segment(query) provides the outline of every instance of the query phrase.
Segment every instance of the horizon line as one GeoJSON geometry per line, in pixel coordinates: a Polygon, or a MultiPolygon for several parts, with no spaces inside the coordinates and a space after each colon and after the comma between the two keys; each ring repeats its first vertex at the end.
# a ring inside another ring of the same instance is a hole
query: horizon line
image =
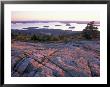
{"type": "Polygon", "coordinates": [[[72,20],[74,21],[68,20],[11,20],[11,22],[26,22],[27,21],[32,22],[36,22],[40,21],[44,22],[42,21],[47,22],[89,22],[94,21],[95,22],[99,22],[101,21],[97,21],[91,20],[92,21],[88,20],[72,20]]]}

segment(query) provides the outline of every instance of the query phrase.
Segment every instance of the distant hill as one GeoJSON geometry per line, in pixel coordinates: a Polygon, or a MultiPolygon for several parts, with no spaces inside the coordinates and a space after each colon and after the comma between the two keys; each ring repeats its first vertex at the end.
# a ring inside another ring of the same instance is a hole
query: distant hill
{"type": "Polygon", "coordinates": [[[29,35],[35,35],[33,34],[38,35],[53,35],[54,36],[65,35],[78,34],[82,32],[80,31],[76,31],[68,30],[54,29],[47,29],[44,28],[40,29],[31,29],[21,30],[15,29],[11,29],[11,32],[18,35],[18,34],[29,35]]]}
{"type": "MultiPolygon", "coordinates": [[[[12,21],[10,22],[14,24],[17,23],[44,23],[53,22],[57,22],[66,23],[64,24],[68,23],[72,23],[85,24],[89,23],[91,21],[41,21],[37,20],[39,21],[35,20],[37,21],[12,21]]],[[[95,21],[95,24],[100,24],[100,22],[99,21],[95,21]]]]}

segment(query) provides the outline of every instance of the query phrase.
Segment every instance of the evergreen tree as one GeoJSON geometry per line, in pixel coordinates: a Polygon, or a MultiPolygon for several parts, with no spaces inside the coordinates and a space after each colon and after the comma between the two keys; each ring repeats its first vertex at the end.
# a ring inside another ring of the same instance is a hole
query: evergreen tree
{"type": "Polygon", "coordinates": [[[83,34],[86,39],[94,39],[98,37],[99,36],[99,32],[97,27],[95,27],[94,22],[93,20],[92,22],[88,23],[86,27],[85,28],[84,30],[83,28],[83,34]]]}
{"type": "Polygon", "coordinates": [[[37,38],[35,34],[31,37],[31,40],[35,40],[33,41],[37,40],[37,38]]]}

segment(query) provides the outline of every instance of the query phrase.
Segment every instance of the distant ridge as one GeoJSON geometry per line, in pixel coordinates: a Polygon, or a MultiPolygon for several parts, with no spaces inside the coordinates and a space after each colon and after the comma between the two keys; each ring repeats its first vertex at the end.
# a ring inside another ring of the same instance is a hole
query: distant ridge
{"type": "MultiPolygon", "coordinates": [[[[42,23],[55,22],[68,23],[72,23],[85,24],[89,23],[91,21],[39,21],[35,20],[37,21],[11,21],[11,23],[42,23]]],[[[100,24],[100,22],[99,21],[95,21],[95,24],[100,24]]]]}
{"type": "Polygon", "coordinates": [[[20,33],[26,35],[35,35],[33,34],[40,35],[51,35],[55,36],[64,35],[77,34],[81,33],[81,31],[76,31],[68,30],[54,29],[47,29],[44,28],[40,29],[28,29],[24,30],[12,29],[11,30],[12,33],[19,34],[20,33]]]}

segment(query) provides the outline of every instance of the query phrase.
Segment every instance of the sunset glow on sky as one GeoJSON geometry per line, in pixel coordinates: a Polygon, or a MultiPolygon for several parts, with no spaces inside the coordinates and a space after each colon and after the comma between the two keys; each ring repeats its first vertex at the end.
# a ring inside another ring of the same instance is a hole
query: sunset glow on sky
{"type": "Polygon", "coordinates": [[[14,9],[11,12],[11,21],[100,21],[101,6],[96,4],[33,4],[35,5],[31,4],[29,5],[25,4],[21,4],[23,5],[16,4],[14,8],[14,6],[13,4],[11,8],[14,9]]]}
{"type": "Polygon", "coordinates": [[[96,21],[100,21],[100,16],[98,12],[96,11],[12,11],[11,14],[11,20],[14,21],[26,21],[37,20],[44,21],[42,20],[46,21],[50,21],[48,20],[53,21],[55,21],[53,20],[58,21],[89,21],[93,20],[96,21]]]}

